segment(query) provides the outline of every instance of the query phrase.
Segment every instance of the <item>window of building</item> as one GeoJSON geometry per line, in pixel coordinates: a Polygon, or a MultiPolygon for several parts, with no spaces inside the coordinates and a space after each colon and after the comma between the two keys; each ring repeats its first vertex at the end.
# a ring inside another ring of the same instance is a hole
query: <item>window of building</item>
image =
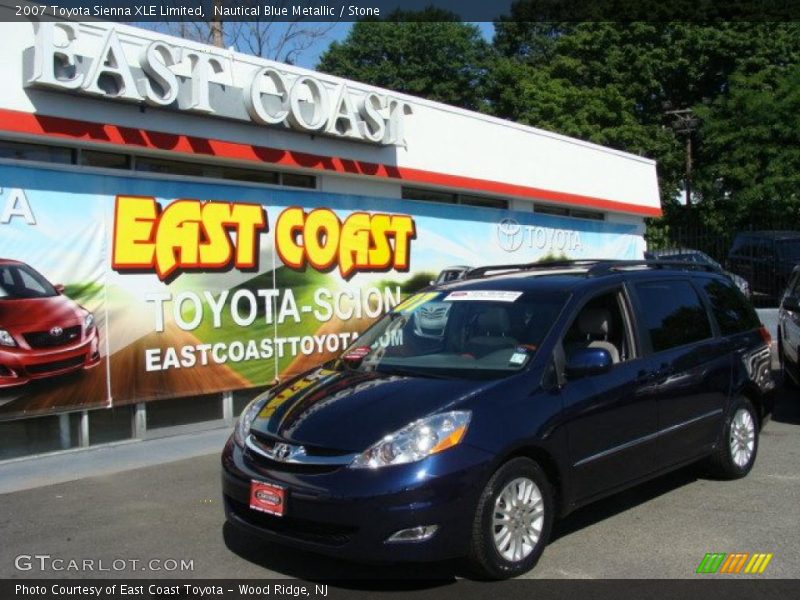
{"type": "Polygon", "coordinates": [[[232,392],[233,400],[233,413],[234,417],[238,417],[247,405],[252,400],[269,389],[269,387],[258,387],[260,388],[255,388],[240,390],[236,390],[232,392]]]}
{"type": "Polygon", "coordinates": [[[649,335],[653,351],[657,352],[710,338],[712,334],[711,324],[706,310],[697,292],[688,280],[673,280],[671,281],[654,281],[635,284],[635,288],[638,296],[645,330],[649,335]]]}
{"type": "Polygon", "coordinates": [[[500,209],[508,209],[508,202],[505,200],[493,198],[464,195],[459,195],[459,204],[470,206],[486,207],[500,209]]]}
{"type": "Polygon", "coordinates": [[[0,158],[63,164],[74,164],[75,150],[71,148],[21,142],[17,142],[0,140],[0,158]]]}
{"type": "Polygon", "coordinates": [[[142,156],[136,156],[120,153],[0,140],[0,158],[62,164],[77,164],[83,166],[111,169],[134,170],[151,173],[221,179],[235,181],[311,189],[316,189],[316,176],[298,173],[288,173],[265,169],[250,169],[224,165],[142,156]]]}
{"type": "Polygon", "coordinates": [[[245,182],[265,184],[279,185],[279,173],[274,171],[246,169],[240,168],[223,166],[218,168],[216,173],[212,176],[222,179],[245,182]]]}
{"type": "Polygon", "coordinates": [[[80,162],[82,165],[94,167],[114,169],[131,169],[131,156],[124,154],[103,152],[91,150],[81,150],[80,155],[80,162]]]}
{"type": "Polygon", "coordinates": [[[562,206],[535,203],[534,208],[535,213],[584,219],[595,220],[605,220],[605,214],[601,212],[578,209],[562,206]]]}
{"type": "Polygon", "coordinates": [[[314,176],[294,173],[281,173],[281,180],[280,184],[284,186],[312,189],[316,189],[316,179],[314,176]]]}
{"type": "Polygon", "coordinates": [[[89,414],[89,445],[104,444],[133,438],[133,425],[134,405],[129,405],[107,409],[92,410],[89,414]]]}
{"type": "Polygon", "coordinates": [[[80,413],[65,414],[0,422],[0,460],[4,460],[29,455],[74,448],[79,446],[80,413]]]}
{"type": "Polygon", "coordinates": [[[142,157],[136,157],[135,170],[154,173],[200,177],[204,176],[204,165],[195,163],[165,159],[142,157]]]}
{"type": "Polygon", "coordinates": [[[447,192],[442,191],[411,187],[402,187],[402,198],[408,200],[425,201],[446,204],[456,204],[460,205],[502,209],[508,209],[508,201],[503,199],[447,192]]]}
{"type": "Polygon", "coordinates": [[[222,394],[211,394],[209,395],[189,398],[176,398],[147,402],[146,423],[148,431],[156,429],[223,419],[222,394]]]}

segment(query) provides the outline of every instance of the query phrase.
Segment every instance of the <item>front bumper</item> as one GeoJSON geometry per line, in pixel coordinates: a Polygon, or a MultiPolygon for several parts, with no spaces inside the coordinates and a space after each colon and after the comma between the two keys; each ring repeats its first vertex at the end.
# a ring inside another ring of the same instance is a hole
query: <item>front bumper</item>
{"type": "Polygon", "coordinates": [[[100,363],[99,344],[99,339],[96,328],[86,339],[68,346],[44,349],[23,349],[0,346],[0,389],[10,387],[23,385],[33,380],[61,375],[83,369],[89,369],[100,363]]]}
{"type": "Polygon", "coordinates": [[[226,518],[230,523],[271,541],[306,550],[369,562],[430,561],[463,556],[467,551],[475,508],[480,494],[491,472],[492,455],[464,444],[416,463],[375,470],[353,469],[342,467],[319,469],[295,469],[281,464],[282,470],[266,468],[229,439],[222,453],[222,485],[226,518]],[[281,518],[249,509],[250,480],[265,481],[287,488],[286,515],[281,518]],[[386,543],[387,538],[397,531],[422,525],[438,525],[438,531],[427,541],[386,543]]]}

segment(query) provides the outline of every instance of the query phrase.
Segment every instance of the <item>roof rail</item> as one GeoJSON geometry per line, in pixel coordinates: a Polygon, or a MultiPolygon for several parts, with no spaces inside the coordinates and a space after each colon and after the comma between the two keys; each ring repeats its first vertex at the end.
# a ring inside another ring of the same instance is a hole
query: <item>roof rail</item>
{"type": "Polygon", "coordinates": [[[482,277],[494,271],[511,272],[534,270],[541,270],[571,267],[590,267],[602,262],[608,262],[608,259],[575,259],[573,260],[560,260],[544,262],[542,263],[538,262],[511,264],[490,265],[473,268],[465,274],[465,279],[472,279],[482,277]]]}
{"type": "Polygon", "coordinates": [[[527,271],[545,271],[551,269],[586,267],[588,275],[595,276],[623,270],[632,267],[646,267],[656,269],[698,270],[710,272],[720,272],[717,267],[706,264],[672,260],[627,260],[605,259],[576,259],[572,260],[560,260],[541,263],[525,263],[498,265],[492,265],[477,267],[468,271],[464,279],[476,279],[496,272],[501,273],[527,271]]]}
{"type": "Polygon", "coordinates": [[[719,268],[709,264],[672,260],[608,260],[598,263],[589,269],[588,274],[593,276],[611,272],[617,272],[630,267],[645,267],[657,269],[696,270],[711,272],[720,272],[719,268]]]}

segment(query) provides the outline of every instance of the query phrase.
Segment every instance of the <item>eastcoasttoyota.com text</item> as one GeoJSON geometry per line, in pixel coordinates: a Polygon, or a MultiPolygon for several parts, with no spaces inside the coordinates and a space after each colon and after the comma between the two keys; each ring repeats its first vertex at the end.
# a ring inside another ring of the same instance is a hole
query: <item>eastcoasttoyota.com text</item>
{"type": "Polygon", "coordinates": [[[332,1],[187,0],[0,2],[0,404],[0,598],[395,598],[449,600],[532,597],[774,599],[800,596],[800,460],[800,157],[800,17],[787,5],[710,2],[680,7],[612,2],[332,1]]]}

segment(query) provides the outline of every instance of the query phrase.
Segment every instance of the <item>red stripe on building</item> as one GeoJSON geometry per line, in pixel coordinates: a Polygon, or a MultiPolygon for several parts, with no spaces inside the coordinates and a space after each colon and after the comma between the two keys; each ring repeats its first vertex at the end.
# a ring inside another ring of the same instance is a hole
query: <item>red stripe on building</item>
{"type": "Polygon", "coordinates": [[[92,142],[107,143],[113,145],[167,151],[190,156],[202,156],[231,159],[344,174],[362,175],[402,181],[406,183],[436,185],[566,204],[604,210],[623,212],[652,217],[662,216],[661,209],[594,197],[441,173],[424,170],[252,145],[234,142],[106,124],[0,109],[0,131],[92,142]]]}

